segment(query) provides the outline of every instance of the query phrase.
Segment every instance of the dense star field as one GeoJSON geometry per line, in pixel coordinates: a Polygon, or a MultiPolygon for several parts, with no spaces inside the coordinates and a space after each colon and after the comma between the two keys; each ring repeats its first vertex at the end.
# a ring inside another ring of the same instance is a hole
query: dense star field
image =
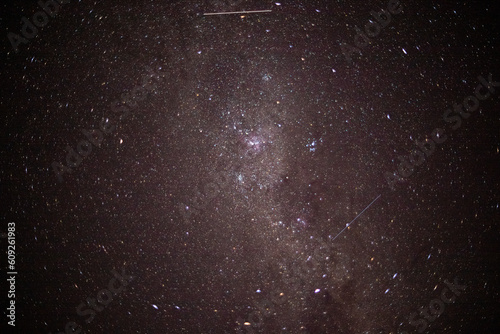
{"type": "Polygon", "coordinates": [[[1,193],[2,333],[361,333],[365,334],[398,333],[499,333],[500,304],[500,127],[500,12],[494,2],[434,1],[243,0],[151,1],[18,0],[0,6],[1,48],[1,193]]]}

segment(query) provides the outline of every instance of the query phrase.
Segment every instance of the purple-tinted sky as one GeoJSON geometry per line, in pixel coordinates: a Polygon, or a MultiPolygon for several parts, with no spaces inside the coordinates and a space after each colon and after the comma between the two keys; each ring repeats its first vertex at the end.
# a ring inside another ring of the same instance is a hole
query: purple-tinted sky
{"type": "MultiPolygon", "coordinates": [[[[75,324],[76,333],[400,333],[498,333],[499,290],[500,136],[499,9],[490,2],[436,1],[224,1],[72,1],[57,7],[49,3],[44,15],[36,2],[18,1],[0,6],[2,73],[0,109],[2,167],[0,172],[2,268],[7,268],[8,222],[15,222],[16,264],[16,327],[8,326],[7,298],[2,305],[2,326],[13,333],[58,333],[75,324]],[[272,12],[208,16],[203,13],[267,10],[272,12]]],[[[2,285],[4,297],[10,288],[2,285]]]]}

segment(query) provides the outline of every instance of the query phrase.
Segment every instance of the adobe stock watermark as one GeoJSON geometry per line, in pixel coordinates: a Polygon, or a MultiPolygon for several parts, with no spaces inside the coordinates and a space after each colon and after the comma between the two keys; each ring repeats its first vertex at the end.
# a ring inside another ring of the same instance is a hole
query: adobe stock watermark
{"type": "MultiPolygon", "coordinates": [[[[332,263],[343,270],[337,271],[335,280],[340,284],[349,277],[348,269],[346,269],[347,261],[343,253],[333,248],[333,242],[369,208],[379,199],[381,195],[379,195],[335,236],[329,235],[327,242],[323,237],[310,236],[311,244],[306,246],[304,251],[300,252],[296,250],[297,258],[291,261],[284,258],[285,263],[279,262],[284,284],[289,291],[293,291],[295,299],[293,302],[295,308],[304,306],[308,295],[312,293],[316,294],[321,292],[320,288],[309,285],[313,276],[321,273],[321,278],[327,277],[323,272],[330,272],[329,263],[332,263]],[[336,257],[332,261],[332,256],[336,257]],[[291,262],[290,266],[286,262],[291,262]]],[[[262,327],[264,318],[276,314],[275,307],[284,304],[290,297],[275,289],[270,289],[271,293],[271,297],[261,302],[253,302],[255,309],[247,316],[245,320],[239,317],[236,322],[238,325],[237,332],[242,333],[244,329],[249,333],[254,333],[254,328],[262,327]]],[[[263,291],[256,291],[259,293],[263,291]]]]}
{"type": "MultiPolygon", "coordinates": [[[[405,156],[398,156],[399,164],[396,170],[392,173],[388,172],[384,173],[385,179],[391,190],[395,191],[395,185],[412,175],[417,167],[422,165],[435,151],[437,145],[444,143],[449,138],[445,134],[445,130],[441,128],[435,128],[431,133],[430,138],[425,138],[423,141],[415,140],[415,149],[411,150],[409,154],[405,156]]],[[[487,80],[482,76],[478,77],[479,83],[474,90],[474,94],[465,97],[462,104],[453,103],[452,108],[446,110],[443,114],[443,120],[447,123],[452,123],[451,130],[456,130],[461,127],[463,119],[468,119],[473,111],[478,110],[481,101],[489,99],[492,95],[496,93],[495,87],[500,87],[500,82],[494,82],[490,73],[487,80]]]]}
{"type": "MultiPolygon", "coordinates": [[[[281,263],[280,266],[283,271],[283,283],[287,286],[289,290],[297,293],[300,300],[304,301],[308,290],[303,288],[304,282],[308,281],[311,277],[311,273],[315,272],[319,273],[321,269],[331,257],[334,252],[330,243],[321,238],[313,238],[314,246],[311,255],[304,255],[305,253],[301,252],[296,260],[289,265],[281,263]]],[[[247,315],[245,319],[238,317],[236,322],[238,326],[237,333],[248,333],[252,334],[262,329],[265,318],[270,317],[276,313],[276,307],[282,305],[287,302],[289,297],[283,292],[271,289],[270,296],[262,301],[253,300],[253,310],[247,315]]],[[[320,289],[315,289],[314,293],[320,292],[320,289]]]]}
{"type": "MultiPolygon", "coordinates": [[[[458,278],[454,278],[454,282],[452,283],[446,280],[444,282],[446,286],[442,288],[441,293],[429,302],[429,306],[421,306],[418,310],[418,312],[412,312],[408,319],[409,324],[415,327],[418,333],[423,333],[428,328],[429,324],[433,322],[444,313],[446,306],[455,302],[456,300],[467,287],[458,283],[458,278]]],[[[408,334],[408,332],[404,331],[399,334],[408,334]]]]}
{"type": "MultiPolygon", "coordinates": [[[[62,162],[53,161],[51,166],[54,173],[60,183],[64,181],[63,174],[69,174],[82,163],[85,158],[89,156],[94,147],[100,147],[104,139],[104,134],[109,135],[116,129],[116,125],[111,124],[110,118],[103,118],[96,129],[82,129],[81,132],[86,139],[83,139],[76,144],[76,150],[68,144],[65,149],[67,153],[65,159],[66,165],[62,162]]],[[[142,75],[142,84],[135,86],[130,92],[126,92],[121,95],[121,99],[111,102],[109,109],[115,114],[119,114],[118,120],[121,121],[130,116],[132,111],[138,106],[138,102],[144,101],[150,93],[157,88],[157,84],[152,81],[153,78],[157,79],[159,84],[161,76],[148,67],[145,68],[149,73],[142,75]]]]}
{"type": "MultiPolygon", "coordinates": [[[[85,317],[84,322],[89,325],[95,318],[98,312],[101,312],[136,278],[130,275],[125,272],[125,268],[122,268],[120,273],[114,270],[112,270],[113,277],[109,281],[107,288],[101,290],[86,299],[86,302],[83,302],[76,307],[76,312],[78,316],[85,317]]],[[[82,333],[83,327],[75,321],[70,321],[66,323],[64,332],[59,332],[54,334],[75,334],[82,333]]],[[[52,334],[52,332],[48,333],[52,334]]]]}
{"type": "Polygon", "coordinates": [[[218,196],[223,190],[227,190],[231,179],[227,176],[227,172],[223,170],[218,170],[212,180],[212,181],[204,185],[203,194],[196,186],[194,190],[194,195],[188,204],[180,202],[177,205],[179,211],[183,218],[184,222],[188,224],[194,216],[198,215],[206,208],[208,204],[218,196]]]}
{"type": "MultiPolygon", "coordinates": [[[[204,185],[202,191],[196,186],[194,190],[194,193],[188,204],[180,202],[177,205],[179,211],[182,216],[185,223],[189,223],[193,217],[202,213],[205,208],[216,198],[225,191],[229,191],[232,185],[234,189],[236,189],[238,180],[237,169],[234,163],[231,160],[229,163],[224,169],[216,171],[215,175],[211,176],[211,182],[204,185]]],[[[256,147],[245,150],[240,157],[240,160],[251,159],[257,155],[258,148],[256,147]]],[[[258,185],[256,180],[247,180],[244,186],[255,189],[264,190],[267,188],[258,185]]],[[[243,208],[248,209],[252,206],[248,198],[242,201],[243,205],[243,208]]],[[[229,142],[229,145],[238,145],[238,141],[236,138],[233,142],[229,142]]]]}
{"type": "Polygon", "coordinates": [[[49,17],[54,18],[58,13],[62,5],[70,3],[70,0],[50,0],[44,1],[40,0],[38,4],[42,10],[36,12],[32,18],[33,24],[29,19],[24,16],[21,19],[22,25],[20,33],[21,35],[9,32],[7,36],[15,52],[18,53],[20,44],[28,44],[31,39],[35,38],[38,34],[38,28],[44,28],[49,22],[49,17]]]}
{"type": "Polygon", "coordinates": [[[380,12],[372,11],[370,13],[376,21],[373,21],[370,18],[364,27],[364,32],[357,26],[355,26],[356,34],[354,38],[354,42],[355,46],[345,43],[340,43],[341,50],[348,62],[352,62],[352,55],[356,53],[362,54],[362,49],[366,48],[371,42],[370,37],[374,38],[378,36],[383,28],[387,27],[391,22],[392,18],[391,14],[394,15],[401,13],[403,9],[399,1],[397,0],[389,0],[387,6],[387,10],[382,9],[380,12]]]}

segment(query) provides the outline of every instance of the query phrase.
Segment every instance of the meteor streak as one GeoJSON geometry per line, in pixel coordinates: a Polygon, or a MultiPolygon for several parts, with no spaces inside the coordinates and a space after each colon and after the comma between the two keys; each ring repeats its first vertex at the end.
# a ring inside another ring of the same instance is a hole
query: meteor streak
{"type": "Polygon", "coordinates": [[[332,242],[347,229],[350,225],[366,211],[371,205],[381,197],[381,195],[378,195],[370,204],[355,217],[350,223],[346,224],[346,227],[332,239],[332,242]]]}
{"type": "Polygon", "coordinates": [[[203,15],[207,16],[220,15],[239,14],[246,14],[261,13],[272,12],[272,10],[256,10],[254,11],[245,11],[227,12],[208,13],[204,13],[203,15]]]}

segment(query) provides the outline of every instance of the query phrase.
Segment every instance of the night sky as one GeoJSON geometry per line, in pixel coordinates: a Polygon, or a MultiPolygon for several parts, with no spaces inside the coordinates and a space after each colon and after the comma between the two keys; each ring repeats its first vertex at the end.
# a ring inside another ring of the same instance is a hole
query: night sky
{"type": "Polygon", "coordinates": [[[500,333],[500,65],[500,11],[493,1],[351,1],[325,0],[75,1],[18,1],[0,5],[1,57],[0,139],[1,265],[2,333],[327,333],[352,334],[411,333],[500,333]],[[15,328],[9,324],[7,305],[15,300],[15,328]],[[15,266],[8,267],[8,243],[15,243],[15,266]],[[15,276],[15,298],[8,297],[7,279],[15,276]],[[208,15],[204,14],[243,11],[248,13],[208,15]]]}

